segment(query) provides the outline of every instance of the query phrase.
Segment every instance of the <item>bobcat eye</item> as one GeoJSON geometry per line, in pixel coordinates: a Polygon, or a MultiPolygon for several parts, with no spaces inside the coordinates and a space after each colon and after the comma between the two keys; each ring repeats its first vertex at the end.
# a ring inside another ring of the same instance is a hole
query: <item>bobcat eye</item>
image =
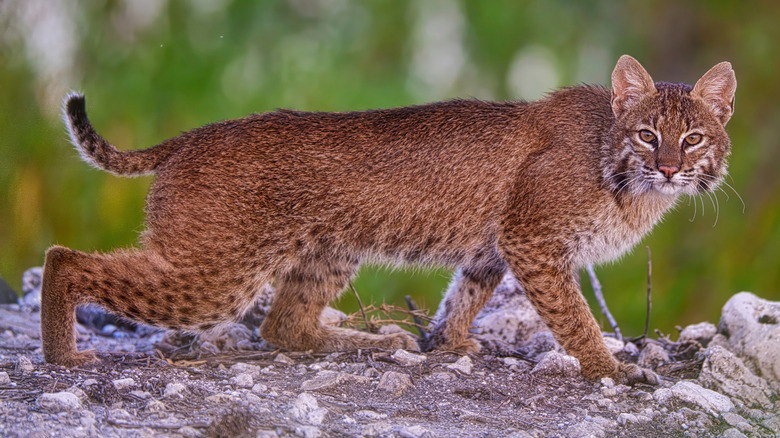
{"type": "Polygon", "coordinates": [[[684,140],[685,144],[689,146],[693,146],[699,144],[701,141],[703,137],[701,134],[696,133],[692,133],[688,135],[687,135],[684,140]]]}
{"type": "Polygon", "coordinates": [[[656,136],[651,131],[647,130],[643,130],[639,131],[639,137],[643,142],[648,143],[654,143],[656,139],[656,136]]]}

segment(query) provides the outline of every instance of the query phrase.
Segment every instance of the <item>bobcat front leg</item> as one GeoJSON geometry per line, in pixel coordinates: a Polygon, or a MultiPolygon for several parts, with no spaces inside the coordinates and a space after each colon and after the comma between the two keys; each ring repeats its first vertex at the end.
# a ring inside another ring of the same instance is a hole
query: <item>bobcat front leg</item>
{"type": "Polygon", "coordinates": [[[644,370],[633,364],[620,363],[611,354],[604,343],[600,328],[580,290],[576,275],[577,271],[571,267],[563,268],[551,262],[536,262],[510,257],[508,261],[513,273],[520,283],[540,316],[568,354],[577,358],[580,362],[583,375],[591,380],[609,376],[620,383],[633,383],[642,382],[657,384],[657,376],[649,370],[644,370]]]}

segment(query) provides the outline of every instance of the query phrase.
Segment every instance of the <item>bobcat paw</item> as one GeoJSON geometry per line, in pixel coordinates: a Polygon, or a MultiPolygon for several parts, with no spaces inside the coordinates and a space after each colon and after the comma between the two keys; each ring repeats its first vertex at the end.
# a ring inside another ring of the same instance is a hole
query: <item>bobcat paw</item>
{"type": "Polygon", "coordinates": [[[435,345],[434,348],[439,350],[456,352],[459,353],[478,353],[482,348],[480,343],[475,339],[471,338],[467,338],[460,342],[447,342],[439,345],[435,345]]]}
{"type": "Polygon", "coordinates": [[[69,368],[77,367],[96,362],[98,360],[93,350],[85,350],[65,354],[57,355],[53,358],[49,357],[45,358],[46,362],[57,364],[69,368]]]}
{"type": "Polygon", "coordinates": [[[631,385],[638,384],[638,383],[647,384],[655,386],[659,385],[660,379],[656,373],[646,368],[642,368],[635,364],[620,363],[616,374],[614,378],[616,383],[631,385]]]}
{"type": "Polygon", "coordinates": [[[403,349],[409,351],[420,351],[420,348],[415,338],[411,334],[403,332],[405,333],[396,333],[385,336],[381,344],[388,344],[386,345],[381,345],[378,347],[388,350],[392,350],[403,349]]]}

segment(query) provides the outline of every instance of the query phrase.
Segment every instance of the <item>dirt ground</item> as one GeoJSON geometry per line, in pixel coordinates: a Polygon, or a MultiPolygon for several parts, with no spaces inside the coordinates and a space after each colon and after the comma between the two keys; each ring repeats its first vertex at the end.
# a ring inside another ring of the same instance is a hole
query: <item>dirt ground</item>
{"type": "MultiPolygon", "coordinates": [[[[326,355],[257,350],[210,354],[193,347],[203,341],[148,330],[140,335],[99,336],[83,328],[78,347],[96,349],[101,363],[73,370],[42,363],[37,314],[9,304],[0,309],[0,435],[9,437],[86,436],[184,436],[188,437],[247,436],[269,437],[278,436],[396,436],[400,437],[453,436],[596,436],[633,436],[656,437],[679,436],[775,436],[775,416],[742,407],[732,415],[673,400],[661,406],[652,394],[658,387],[614,385],[611,381],[588,382],[566,366],[545,370],[528,360],[491,354],[466,356],[443,352],[409,354],[405,352],[367,351],[326,355]]],[[[667,388],[680,379],[668,376],[661,385],[667,388]]]]}

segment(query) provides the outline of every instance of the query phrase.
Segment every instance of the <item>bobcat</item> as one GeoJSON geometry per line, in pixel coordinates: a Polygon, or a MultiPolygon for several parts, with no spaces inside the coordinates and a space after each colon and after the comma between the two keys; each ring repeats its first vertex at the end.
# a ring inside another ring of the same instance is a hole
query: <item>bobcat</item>
{"type": "Polygon", "coordinates": [[[74,332],[74,307],[94,302],[123,317],[169,328],[202,331],[243,315],[265,283],[274,281],[278,291],[260,333],[268,342],[290,350],[341,351],[361,348],[418,349],[415,339],[405,334],[380,335],[321,325],[317,318],[364,262],[435,264],[458,268],[439,309],[428,347],[474,353],[480,344],[467,336],[471,323],[507,270],[511,270],[565,351],[579,359],[586,378],[609,376],[623,382],[656,380],[653,373],[615,360],[606,348],[599,328],[578,286],[578,271],[583,265],[616,259],[639,241],[682,194],[693,195],[716,188],[724,177],[731,144],[724,127],[733,113],[736,78],[729,62],[715,65],[694,85],[654,82],[637,60],[624,54],[613,69],[611,90],[595,85],[561,89],[536,102],[493,102],[458,100],[395,109],[332,113],[281,110],[212,124],[190,131],[146,150],[120,151],[100,137],[87,119],[83,95],[69,95],[63,107],[71,138],[86,162],[120,176],[157,174],[147,200],[146,230],[140,235],[140,248],[90,254],[55,246],[47,250],[42,292],[42,333],[44,360],[72,367],[95,360],[92,351],[77,351],[74,332]]]}

